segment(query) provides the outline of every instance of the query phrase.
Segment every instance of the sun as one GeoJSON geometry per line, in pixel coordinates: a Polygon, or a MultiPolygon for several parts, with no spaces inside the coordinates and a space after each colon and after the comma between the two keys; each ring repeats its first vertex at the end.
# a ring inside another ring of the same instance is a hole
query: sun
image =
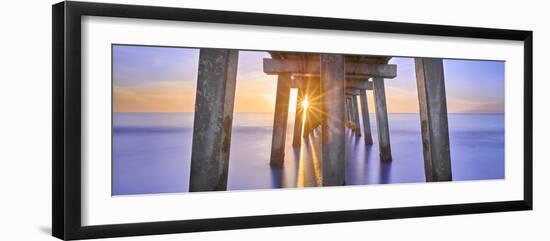
{"type": "Polygon", "coordinates": [[[309,103],[306,97],[302,102],[301,104],[304,109],[306,109],[308,107],[309,103]]]}

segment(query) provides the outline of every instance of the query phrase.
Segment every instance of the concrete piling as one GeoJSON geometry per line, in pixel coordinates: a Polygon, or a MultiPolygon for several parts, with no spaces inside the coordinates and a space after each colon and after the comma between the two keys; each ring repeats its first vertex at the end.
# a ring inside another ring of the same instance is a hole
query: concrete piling
{"type": "Polygon", "coordinates": [[[349,94],[346,94],[345,97],[346,105],[345,109],[346,113],[346,127],[351,129],[353,133],[356,133],[356,125],[355,120],[354,110],[353,99],[352,101],[353,96],[349,94]]]}
{"type": "Polygon", "coordinates": [[[321,103],[323,112],[322,119],[322,172],[323,186],[336,186],[345,185],[345,128],[344,124],[345,118],[345,79],[344,56],[336,54],[320,54],[321,95],[322,100],[321,103]]]}
{"type": "Polygon", "coordinates": [[[305,119],[304,121],[302,134],[304,138],[307,138],[309,134],[310,129],[312,128],[311,117],[311,100],[314,94],[313,91],[313,85],[312,81],[314,81],[310,78],[308,78],[306,82],[304,84],[304,95],[307,95],[307,97],[310,107],[305,110],[306,114],[305,115],[305,119]]]}
{"type": "Polygon", "coordinates": [[[293,147],[297,147],[301,146],[302,137],[303,117],[304,109],[302,105],[302,101],[304,100],[304,90],[300,85],[297,89],[297,94],[296,109],[294,125],[293,140],[293,147]]]}
{"type": "Polygon", "coordinates": [[[380,153],[380,159],[383,161],[388,161],[392,159],[391,151],[388,118],[385,95],[384,78],[373,78],[373,89],[375,102],[376,120],[378,132],[379,149],[380,153]]]}
{"type": "Polygon", "coordinates": [[[278,77],[276,94],[276,98],[274,118],[272,141],[271,152],[270,165],[275,166],[282,166],[284,161],[285,148],[286,132],[290,91],[290,87],[289,82],[290,82],[291,74],[287,73],[281,73],[278,77]]]}
{"type": "Polygon", "coordinates": [[[432,58],[415,58],[416,74],[420,113],[422,138],[426,179],[428,182],[441,181],[451,181],[452,177],[450,151],[448,123],[445,84],[442,59],[432,58]]]}
{"type": "Polygon", "coordinates": [[[352,111],[354,120],[355,128],[355,135],[358,137],[362,136],[361,135],[361,131],[359,117],[358,104],[357,100],[357,96],[353,95],[352,97],[351,95],[352,105],[352,111]]]}
{"type": "Polygon", "coordinates": [[[373,143],[370,125],[370,120],[368,107],[367,96],[366,90],[361,90],[360,93],[361,110],[363,123],[363,127],[364,141],[366,145],[372,145],[373,143]]]}
{"type": "Polygon", "coordinates": [[[348,96],[346,96],[346,100],[344,101],[346,101],[344,109],[346,111],[345,116],[346,114],[346,124],[347,126],[350,122],[351,123],[350,111],[349,104],[349,100],[348,96]]]}
{"type": "Polygon", "coordinates": [[[218,191],[227,189],[227,185],[229,158],[235,89],[238,59],[238,51],[222,49],[200,49],[195,110],[193,135],[189,192],[204,191],[218,191]]]}
{"type": "Polygon", "coordinates": [[[319,126],[321,122],[320,103],[321,99],[320,98],[320,77],[309,77],[307,83],[307,93],[309,104],[309,106],[306,111],[307,112],[304,127],[303,136],[306,137],[315,129],[319,126]]]}

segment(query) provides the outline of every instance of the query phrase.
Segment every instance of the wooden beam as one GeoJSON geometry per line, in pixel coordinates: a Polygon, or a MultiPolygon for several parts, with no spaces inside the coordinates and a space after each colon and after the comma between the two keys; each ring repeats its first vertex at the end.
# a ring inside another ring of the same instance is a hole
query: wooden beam
{"type": "MultiPolygon", "coordinates": [[[[272,75],[282,73],[305,74],[320,74],[320,66],[319,62],[311,61],[292,60],[272,59],[267,58],[263,60],[263,67],[264,73],[272,75]]],[[[345,64],[345,75],[369,77],[392,78],[396,77],[397,66],[393,64],[373,64],[355,63],[351,62],[345,64]]]]}

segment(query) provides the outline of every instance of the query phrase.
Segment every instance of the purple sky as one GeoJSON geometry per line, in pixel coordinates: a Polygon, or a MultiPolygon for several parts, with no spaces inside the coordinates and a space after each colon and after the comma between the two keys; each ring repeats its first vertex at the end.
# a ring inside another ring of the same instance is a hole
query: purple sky
{"type": "MultiPolygon", "coordinates": [[[[114,45],[113,50],[113,82],[115,111],[126,112],[157,112],[192,111],[194,107],[194,92],[196,85],[199,49],[114,45]]],[[[504,109],[504,61],[450,60],[444,60],[445,79],[449,112],[474,113],[484,112],[493,113],[502,113],[504,109]]],[[[262,58],[270,58],[266,52],[258,51],[240,51],[235,106],[235,112],[273,112],[274,94],[276,86],[276,77],[262,74],[262,58]]],[[[398,66],[398,76],[394,79],[386,80],[386,93],[389,112],[418,112],[418,106],[414,66],[414,60],[410,58],[394,58],[389,62],[398,66]]],[[[369,93],[369,104],[373,104],[372,93],[369,93]]],[[[371,105],[370,111],[374,110],[371,105]]]]}

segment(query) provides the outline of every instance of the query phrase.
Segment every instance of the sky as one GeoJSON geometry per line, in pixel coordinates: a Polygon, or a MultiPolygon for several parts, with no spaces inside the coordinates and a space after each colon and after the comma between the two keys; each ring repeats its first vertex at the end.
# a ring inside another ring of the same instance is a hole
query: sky
{"type": "MultiPolygon", "coordinates": [[[[194,112],[194,105],[198,66],[199,50],[186,48],[113,45],[113,112],[194,112]]],[[[444,68],[448,113],[504,113],[504,62],[498,61],[460,60],[444,59],[444,68]]],[[[276,76],[264,74],[262,70],[262,59],[271,57],[265,51],[239,51],[235,105],[235,112],[273,112],[275,104],[276,76]]],[[[397,78],[385,80],[388,113],[417,113],[419,109],[414,64],[414,59],[393,57],[389,64],[397,64],[397,78]]],[[[290,111],[294,111],[296,91],[292,89],[291,96],[290,111]]],[[[372,91],[368,91],[369,111],[374,111],[372,91]]]]}

